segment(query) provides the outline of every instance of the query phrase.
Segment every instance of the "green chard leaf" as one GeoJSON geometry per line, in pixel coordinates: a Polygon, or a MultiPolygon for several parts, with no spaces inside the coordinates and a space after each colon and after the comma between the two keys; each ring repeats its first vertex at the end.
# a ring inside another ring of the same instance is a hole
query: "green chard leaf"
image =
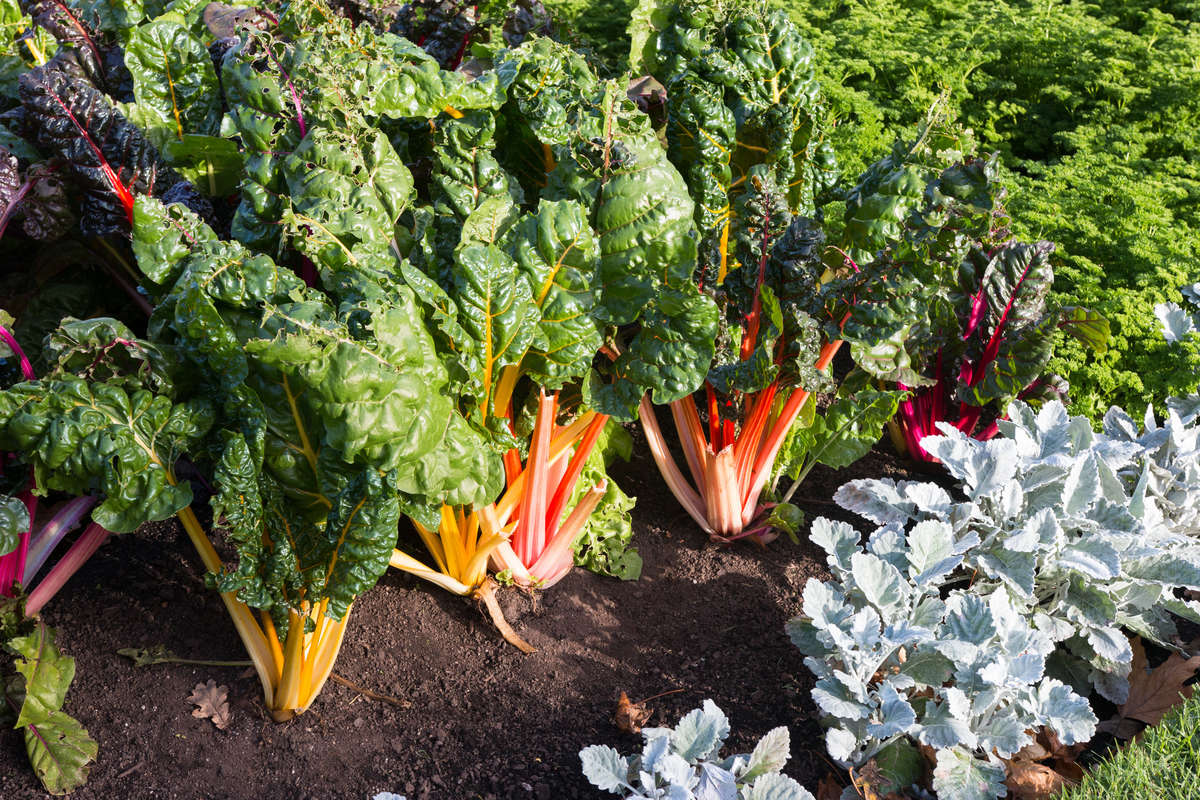
{"type": "Polygon", "coordinates": [[[574,545],[575,563],[598,574],[611,576],[623,580],[636,580],[641,576],[642,559],[632,544],[633,532],[630,512],[637,499],[630,497],[607,475],[606,467],[618,458],[628,461],[632,453],[632,437],[615,421],[609,420],[601,432],[594,449],[585,463],[580,479],[564,511],[564,518],[586,492],[603,481],[607,481],[607,489],[599,504],[585,524],[583,533],[574,545]]]}
{"type": "Polygon", "coordinates": [[[185,483],[176,485],[172,469],[177,458],[198,443],[214,422],[213,410],[208,400],[198,397],[176,405],[167,398],[143,389],[128,391],[119,385],[87,382],[73,377],[24,382],[0,393],[0,448],[21,451],[34,468],[38,493],[61,491],[80,496],[98,489],[105,496],[92,512],[92,519],[112,532],[130,532],[146,522],[167,519],[192,501],[191,488],[185,483]]]}
{"type": "MultiPolygon", "coordinates": [[[[185,135],[215,136],[219,130],[221,114],[221,95],[211,57],[206,47],[179,22],[168,17],[135,28],[125,48],[125,61],[133,80],[134,106],[128,116],[145,130],[149,139],[161,150],[169,142],[183,140],[185,135]]],[[[163,151],[165,156],[170,157],[170,151],[163,151]]]]}
{"type": "Polygon", "coordinates": [[[411,289],[394,283],[385,302],[380,290],[388,278],[318,252],[323,264],[333,264],[347,276],[367,277],[377,290],[364,298],[364,281],[331,280],[328,288],[347,292],[337,307],[325,294],[305,287],[293,274],[231,242],[219,241],[186,211],[145,200],[135,214],[135,252],[143,265],[164,283],[154,323],[161,339],[174,345],[217,392],[222,430],[214,510],[229,526],[239,554],[238,564],[216,579],[217,586],[272,614],[277,626],[286,625],[287,609],[326,600],[330,613],[339,618],[357,595],[371,586],[387,566],[400,513],[420,514],[430,505],[487,503],[497,495],[502,477],[499,461],[478,433],[459,417],[446,391],[450,383],[411,289]]]}
{"type": "Polygon", "coordinates": [[[532,300],[540,310],[539,337],[526,356],[525,367],[540,385],[555,389],[564,382],[579,377],[603,344],[601,328],[594,315],[597,299],[593,281],[599,256],[599,244],[587,218],[586,209],[578,202],[542,200],[536,214],[523,217],[510,238],[513,256],[531,288],[532,300]]]}
{"type": "Polygon", "coordinates": [[[816,416],[811,426],[794,429],[785,447],[784,471],[796,478],[804,464],[821,463],[836,469],[845,468],[865,456],[879,440],[885,424],[894,417],[900,401],[905,397],[906,392],[865,390],[839,397],[825,412],[823,416],[816,416]]]}
{"type": "Polygon", "coordinates": [[[37,619],[32,633],[8,640],[4,647],[16,656],[16,672],[2,689],[4,697],[17,713],[16,729],[22,729],[31,765],[47,792],[54,795],[66,794],[86,782],[90,767],[98,752],[98,745],[77,721],[61,710],[75,673],[75,661],[60,652],[54,640],[54,631],[37,619]]]}
{"type": "Polygon", "coordinates": [[[30,530],[30,519],[28,509],[24,502],[16,497],[0,497],[0,557],[15,550],[19,543],[20,536],[30,530]]]}

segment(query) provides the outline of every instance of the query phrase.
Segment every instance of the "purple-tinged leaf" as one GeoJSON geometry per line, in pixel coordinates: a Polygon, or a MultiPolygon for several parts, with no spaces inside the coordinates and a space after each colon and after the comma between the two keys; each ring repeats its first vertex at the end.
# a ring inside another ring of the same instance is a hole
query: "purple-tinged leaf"
{"type": "Polygon", "coordinates": [[[20,5],[23,12],[32,18],[35,24],[44,29],[56,39],[61,46],[74,50],[78,61],[87,73],[89,78],[98,85],[104,86],[104,56],[96,41],[96,34],[85,25],[74,11],[63,0],[21,0],[20,5]]]}
{"type": "Polygon", "coordinates": [[[85,192],[80,225],[85,235],[97,236],[129,232],[135,194],[148,194],[183,202],[202,215],[211,213],[211,206],[176,173],[167,166],[139,129],[127,120],[112,106],[107,97],[72,69],[70,61],[56,58],[44,66],[34,69],[21,77],[19,91],[28,124],[39,147],[63,159],[70,173],[85,192]]]}

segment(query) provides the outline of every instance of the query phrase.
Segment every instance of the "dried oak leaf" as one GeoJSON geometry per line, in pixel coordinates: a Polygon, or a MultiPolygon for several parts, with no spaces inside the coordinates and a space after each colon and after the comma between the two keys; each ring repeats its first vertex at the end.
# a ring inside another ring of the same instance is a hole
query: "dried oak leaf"
{"type": "Polygon", "coordinates": [[[1006,782],[1013,800],[1046,800],[1070,783],[1063,776],[1046,765],[1030,761],[1013,761],[1008,764],[1008,776],[1006,782]]]}
{"type": "Polygon", "coordinates": [[[1100,728],[1120,738],[1127,739],[1134,737],[1143,727],[1137,723],[1156,725],[1173,708],[1192,696],[1195,687],[1186,684],[1200,668],[1200,655],[1186,659],[1173,652],[1167,660],[1154,669],[1149,669],[1144,649],[1139,638],[1133,638],[1131,642],[1133,653],[1131,672],[1129,678],[1130,688],[1127,700],[1118,710],[1118,715],[1102,724],[1100,728]]]}
{"type": "Polygon", "coordinates": [[[203,719],[210,719],[218,729],[225,730],[231,724],[232,714],[227,699],[228,691],[227,687],[217,685],[214,680],[210,679],[205,683],[198,683],[189,697],[189,701],[198,707],[192,711],[192,716],[203,719]]]}
{"type": "Polygon", "coordinates": [[[622,691],[619,698],[614,718],[617,728],[623,732],[631,734],[638,734],[654,712],[647,708],[644,702],[640,703],[632,703],[626,693],[622,691]]]}

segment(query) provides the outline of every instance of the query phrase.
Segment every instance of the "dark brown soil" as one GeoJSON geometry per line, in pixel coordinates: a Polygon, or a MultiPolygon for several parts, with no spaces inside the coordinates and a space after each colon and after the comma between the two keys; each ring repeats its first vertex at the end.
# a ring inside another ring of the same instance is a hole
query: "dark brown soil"
{"type": "MultiPolygon", "coordinates": [[[[534,600],[511,589],[501,595],[508,619],[539,651],[527,657],[508,645],[473,605],[408,576],[391,571],[355,605],[336,673],[361,686],[404,700],[400,708],[330,682],[310,711],[287,724],[273,724],[263,710],[258,679],[246,668],[170,664],[138,668],[116,650],[162,644],[181,657],[210,660],[246,658],[217,595],[204,587],[196,553],[172,524],[109,541],[44,612],[78,669],[65,709],[81,721],[100,745],[99,758],[78,798],[252,798],[256,800],[365,799],[385,790],[408,795],[409,800],[564,800],[599,796],[581,776],[577,752],[589,743],[608,743],[628,753],[640,749],[640,738],[618,732],[611,719],[620,690],[636,700],[676,689],[683,690],[650,702],[654,724],[671,724],[706,698],[713,698],[733,722],[732,747],[744,750],[771,727],[788,725],[794,752],[786,772],[812,788],[829,769],[809,693],[811,678],[783,626],[800,609],[800,592],[807,577],[823,574],[823,560],[812,545],[779,540],[765,550],[746,543],[724,550],[708,544],[663,486],[643,447],[636,460],[613,476],[639,500],[634,513],[635,541],[646,563],[641,581],[624,583],[578,570],[534,600]],[[192,715],[188,696],[196,684],[210,679],[227,686],[235,719],[225,732],[192,715]]],[[[841,473],[817,470],[800,492],[808,515],[840,515],[829,499],[837,485],[856,476],[898,473],[894,457],[880,451],[841,473]]],[[[19,732],[0,731],[0,799],[13,800],[44,796],[25,758],[19,732]]]]}

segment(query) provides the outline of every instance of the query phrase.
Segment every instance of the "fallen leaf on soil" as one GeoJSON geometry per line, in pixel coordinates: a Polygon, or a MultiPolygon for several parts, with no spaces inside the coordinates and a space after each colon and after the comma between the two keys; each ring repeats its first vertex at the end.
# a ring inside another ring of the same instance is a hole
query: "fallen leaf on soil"
{"type": "Polygon", "coordinates": [[[1009,773],[1006,783],[1010,791],[1010,796],[1016,800],[1045,800],[1068,784],[1062,775],[1045,765],[1030,761],[1013,761],[1008,764],[1009,773]]]}
{"type": "Polygon", "coordinates": [[[815,800],[840,800],[843,790],[837,778],[831,773],[827,773],[819,782],[815,800]]]}
{"type": "Polygon", "coordinates": [[[1034,740],[1005,762],[1008,774],[1006,781],[1011,797],[1017,800],[1047,800],[1063,788],[1077,784],[1083,778],[1083,770],[1075,760],[1085,747],[1083,743],[1065,746],[1051,728],[1045,727],[1037,731],[1026,731],[1034,740]]]}
{"type": "Polygon", "coordinates": [[[1056,772],[1064,778],[1071,786],[1079,783],[1083,780],[1085,772],[1082,766],[1075,761],[1058,761],[1056,764],[1056,772]]]}
{"type": "Polygon", "coordinates": [[[634,703],[630,701],[626,693],[622,691],[619,698],[614,720],[617,728],[623,732],[636,735],[650,718],[653,712],[646,707],[645,703],[634,703]]]}
{"type": "Polygon", "coordinates": [[[1052,753],[1035,740],[1013,755],[1013,761],[1040,761],[1051,756],[1052,753]]]}
{"type": "Polygon", "coordinates": [[[1194,687],[1185,684],[1200,670],[1200,655],[1186,659],[1176,653],[1172,653],[1167,660],[1152,670],[1147,668],[1147,660],[1141,640],[1135,637],[1131,641],[1133,655],[1128,700],[1118,708],[1118,715],[1103,723],[1099,728],[1119,738],[1130,739],[1140,732],[1142,726],[1138,724],[1154,725],[1160,722],[1167,712],[1194,694],[1194,687]]]}
{"type": "Polygon", "coordinates": [[[225,730],[231,722],[232,714],[227,701],[228,688],[224,686],[219,686],[210,678],[206,683],[198,683],[189,697],[189,701],[198,707],[192,711],[192,716],[203,719],[210,719],[218,729],[225,730]]]}
{"type": "Polygon", "coordinates": [[[1071,775],[1068,765],[1073,766],[1079,770],[1081,776],[1083,771],[1074,761],[1086,748],[1086,743],[1080,742],[1070,746],[1063,745],[1056,733],[1050,727],[1043,727],[1036,736],[1037,741],[1047,754],[1046,756],[1055,760],[1055,769],[1070,779],[1071,775]]]}

